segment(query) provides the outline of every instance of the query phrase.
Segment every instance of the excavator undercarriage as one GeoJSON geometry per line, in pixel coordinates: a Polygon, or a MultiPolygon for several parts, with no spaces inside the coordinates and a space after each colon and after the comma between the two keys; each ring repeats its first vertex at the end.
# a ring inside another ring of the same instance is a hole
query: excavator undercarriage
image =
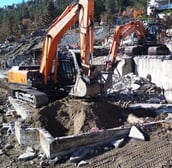
{"type": "Polygon", "coordinates": [[[166,45],[161,44],[157,45],[159,44],[155,45],[143,45],[145,46],[140,45],[126,46],[124,50],[124,54],[131,56],[147,55],[151,56],[152,55],[166,55],[170,54],[170,50],[169,49],[166,45]]]}

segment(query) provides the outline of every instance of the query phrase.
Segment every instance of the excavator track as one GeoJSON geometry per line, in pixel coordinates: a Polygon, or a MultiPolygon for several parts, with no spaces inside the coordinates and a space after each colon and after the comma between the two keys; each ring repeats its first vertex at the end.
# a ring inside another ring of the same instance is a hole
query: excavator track
{"type": "Polygon", "coordinates": [[[141,46],[137,45],[139,46],[127,46],[124,51],[125,54],[130,56],[143,55],[166,55],[170,54],[170,52],[169,48],[165,45],[149,46],[141,46]]]}
{"type": "Polygon", "coordinates": [[[33,89],[20,89],[18,90],[13,90],[13,96],[17,99],[22,101],[25,102],[30,103],[28,104],[34,107],[34,108],[38,108],[48,104],[48,96],[43,92],[33,89]]]}
{"type": "Polygon", "coordinates": [[[125,54],[130,56],[141,55],[143,54],[143,47],[138,45],[134,46],[127,46],[124,51],[125,54]]]}
{"type": "Polygon", "coordinates": [[[170,54],[170,52],[169,48],[165,45],[160,45],[158,46],[153,46],[148,48],[148,55],[166,55],[170,54]]]}

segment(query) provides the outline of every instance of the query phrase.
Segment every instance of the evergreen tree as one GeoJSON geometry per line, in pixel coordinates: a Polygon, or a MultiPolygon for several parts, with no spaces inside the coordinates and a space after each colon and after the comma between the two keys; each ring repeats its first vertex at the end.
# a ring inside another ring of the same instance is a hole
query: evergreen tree
{"type": "Polygon", "coordinates": [[[54,2],[53,1],[49,1],[47,5],[46,13],[45,14],[43,18],[43,22],[46,28],[47,27],[48,27],[53,20],[57,17],[57,10],[54,5],[54,2]]]}

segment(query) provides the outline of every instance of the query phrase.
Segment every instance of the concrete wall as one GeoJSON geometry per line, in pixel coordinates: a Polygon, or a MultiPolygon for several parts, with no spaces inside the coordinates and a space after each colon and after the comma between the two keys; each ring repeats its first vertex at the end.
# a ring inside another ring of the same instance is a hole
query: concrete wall
{"type": "Polygon", "coordinates": [[[139,57],[135,57],[134,59],[135,63],[135,73],[139,76],[146,78],[147,75],[150,74],[152,78],[152,82],[157,83],[155,84],[162,88],[163,88],[162,80],[163,74],[162,75],[163,64],[164,60],[160,59],[152,58],[139,57]]]}
{"type": "Polygon", "coordinates": [[[132,58],[123,58],[118,68],[121,74],[122,75],[132,72],[141,77],[147,78],[145,77],[149,74],[150,74],[152,79],[153,84],[154,83],[165,90],[165,94],[166,98],[169,103],[172,103],[172,61],[170,58],[169,60],[169,56],[161,56],[157,57],[150,56],[148,57],[142,56],[138,57],[132,58]],[[134,63],[134,69],[133,66],[133,61],[134,63]],[[131,61],[127,60],[130,59],[131,59],[131,61]]]}

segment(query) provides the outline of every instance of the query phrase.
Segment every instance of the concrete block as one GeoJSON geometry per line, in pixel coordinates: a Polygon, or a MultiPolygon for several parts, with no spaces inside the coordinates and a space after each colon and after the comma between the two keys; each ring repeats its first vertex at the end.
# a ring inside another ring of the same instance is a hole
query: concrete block
{"type": "Polygon", "coordinates": [[[35,128],[29,128],[25,126],[22,126],[21,122],[20,121],[16,121],[15,124],[15,135],[17,139],[19,144],[23,145],[27,145],[31,146],[36,145],[40,146],[39,135],[39,129],[35,128]]]}
{"type": "Polygon", "coordinates": [[[31,113],[30,111],[25,108],[23,108],[20,104],[20,102],[16,99],[15,99],[10,96],[8,98],[11,104],[12,104],[18,115],[20,115],[22,119],[26,119],[31,113]]]}
{"type": "Polygon", "coordinates": [[[138,76],[146,78],[148,74],[150,74],[152,79],[152,82],[156,83],[157,86],[162,87],[163,87],[162,84],[162,75],[163,63],[164,59],[160,57],[146,56],[148,57],[142,56],[138,57],[135,57],[133,58],[135,62],[135,74],[139,75],[138,76]]]}
{"type": "Polygon", "coordinates": [[[162,75],[160,77],[162,81],[163,88],[166,90],[172,90],[172,75],[171,70],[172,64],[172,60],[164,60],[163,65],[162,64],[163,68],[162,75]]]}
{"type": "Polygon", "coordinates": [[[40,143],[43,150],[47,157],[49,158],[62,155],[65,155],[73,151],[77,148],[83,146],[93,146],[96,144],[102,144],[113,139],[118,139],[126,137],[128,135],[130,128],[112,128],[114,129],[101,130],[94,132],[89,132],[77,135],[73,135],[69,136],[52,138],[47,132],[41,130],[40,133],[40,143]]]}
{"type": "Polygon", "coordinates": [[[133,59],[134,58],[128,57],[123,57],[125,58],[120,58],[120,61],[117,67],[117,69],[122,77],[124,75],[126,74],[131,73],[133,72],[134,74],[135,70],[135,63],[133,59]]]}
{"type": "Polygon", "coordinates": [[[132,138],[143,140],[145,140],[144,134],[135,126],[132,126],[129,134],[129,137],[132,138]]]}
{"type": "Polygon", "coordinates": [[[50,158],[52,156],[51,151],[51,145],[49,144],[52,144],[54,140],[54,138],[50,135],[48,131],[41,129],[40,132],[40,144],[41,148],[48,158],[50,158]]]}
{"type": "Polygon", "coordinates": [[[165,93],[165,97],[168,103],[172,103],[172,90],[166,90],[165,93]]]}

